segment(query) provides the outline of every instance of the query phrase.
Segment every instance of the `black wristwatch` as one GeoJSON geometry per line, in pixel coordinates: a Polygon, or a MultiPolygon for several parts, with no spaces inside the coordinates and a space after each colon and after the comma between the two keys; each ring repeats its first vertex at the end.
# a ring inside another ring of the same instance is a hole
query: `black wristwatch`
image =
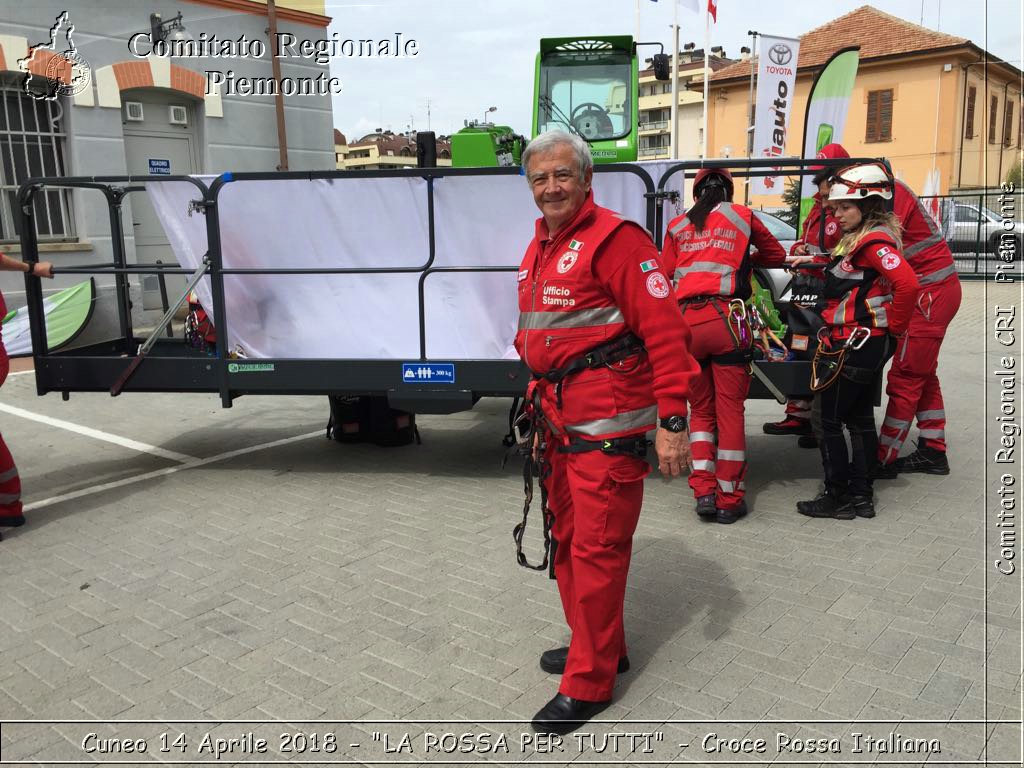
{"type": "Polygon", "coordinates": [[[663,418],[659,421],[660,427],[674,433],[680,433],[686,431],[688,426],[686,417],[676,415],[663,418]]]}

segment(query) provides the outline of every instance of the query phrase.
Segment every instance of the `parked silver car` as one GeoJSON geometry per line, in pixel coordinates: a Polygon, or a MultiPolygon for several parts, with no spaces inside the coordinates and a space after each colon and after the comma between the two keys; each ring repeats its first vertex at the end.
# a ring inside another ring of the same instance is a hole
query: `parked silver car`
{"type": "Polygon", "coordinates": [[[1014,253],[1019,255],[1024,231],[1024,223],[1019,221],[1013,222],[1013,227],[1008,227],[1000,215],[984,206],[979,207],[977,203],[952,201],[943,206],[943,229],[952,251],[959,253],[968,252],[998,252],[1003,233],[1012,233],[1015,249],[1014,253]]]}

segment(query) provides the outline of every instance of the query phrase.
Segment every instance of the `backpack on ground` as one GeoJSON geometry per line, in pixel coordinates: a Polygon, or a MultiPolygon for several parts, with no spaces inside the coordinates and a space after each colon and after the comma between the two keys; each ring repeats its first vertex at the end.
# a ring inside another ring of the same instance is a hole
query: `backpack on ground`
{"type": "Polygon", "coordinates": [[[391,408],[385,396],[329,396],[330,415],[326,430],[328,438],[344,443],[370,442],[380,446],[392,447],[421,442],[415,422],[415,414],[391,408]]]}

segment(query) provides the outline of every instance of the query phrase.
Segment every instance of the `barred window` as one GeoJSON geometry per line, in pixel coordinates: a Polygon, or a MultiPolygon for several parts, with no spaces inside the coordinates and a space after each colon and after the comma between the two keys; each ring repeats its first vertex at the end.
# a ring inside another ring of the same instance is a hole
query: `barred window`
{"type": "MultiPolygon", "coordinates": [[[[64,106],[60,99],[54,101],[33,99],[23,89],[19,78],[0,80],[0,243],[19,241],[21,219],[17,211],[17,189],[29,177],[66,175],[64,119],[64,106]]],[[[40,240],[75,240],[70,190],[46,190],[35,195],[35,221],[40,240]]]]}

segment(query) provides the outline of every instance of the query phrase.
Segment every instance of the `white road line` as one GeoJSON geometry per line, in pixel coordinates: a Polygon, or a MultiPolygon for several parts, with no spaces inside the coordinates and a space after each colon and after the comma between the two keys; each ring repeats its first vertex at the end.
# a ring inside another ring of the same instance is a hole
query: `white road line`
{"type": "Polygon", "coordinates": [[[41,423],[63,429],[89,437],[170,460],[183,463],[195,461],[196,457],[164,449],[127,438],[39,414],[10,405],[0,404],[0,411],[41,423]]]}
{"type": "Polygon", "coordinates": [[[112,489],[172,474],[180,471],[199,467],[247,454],[288,444],[324,434],[324,430],[320,429],[316,431],[245,448],[233,450],[203,459],[192,458],[187,462],[179,465],[145,473],[33,502],[24,505],[24,511],[30,511],[112,489]]]}
{"type": "Polygon", "coordinates": [[[13,372],[8,373],[8,378],[15,376],[19,376],[29,374],[33,374],[35,373],[34,369],[30,369],[26,370],[13,372]]]}

